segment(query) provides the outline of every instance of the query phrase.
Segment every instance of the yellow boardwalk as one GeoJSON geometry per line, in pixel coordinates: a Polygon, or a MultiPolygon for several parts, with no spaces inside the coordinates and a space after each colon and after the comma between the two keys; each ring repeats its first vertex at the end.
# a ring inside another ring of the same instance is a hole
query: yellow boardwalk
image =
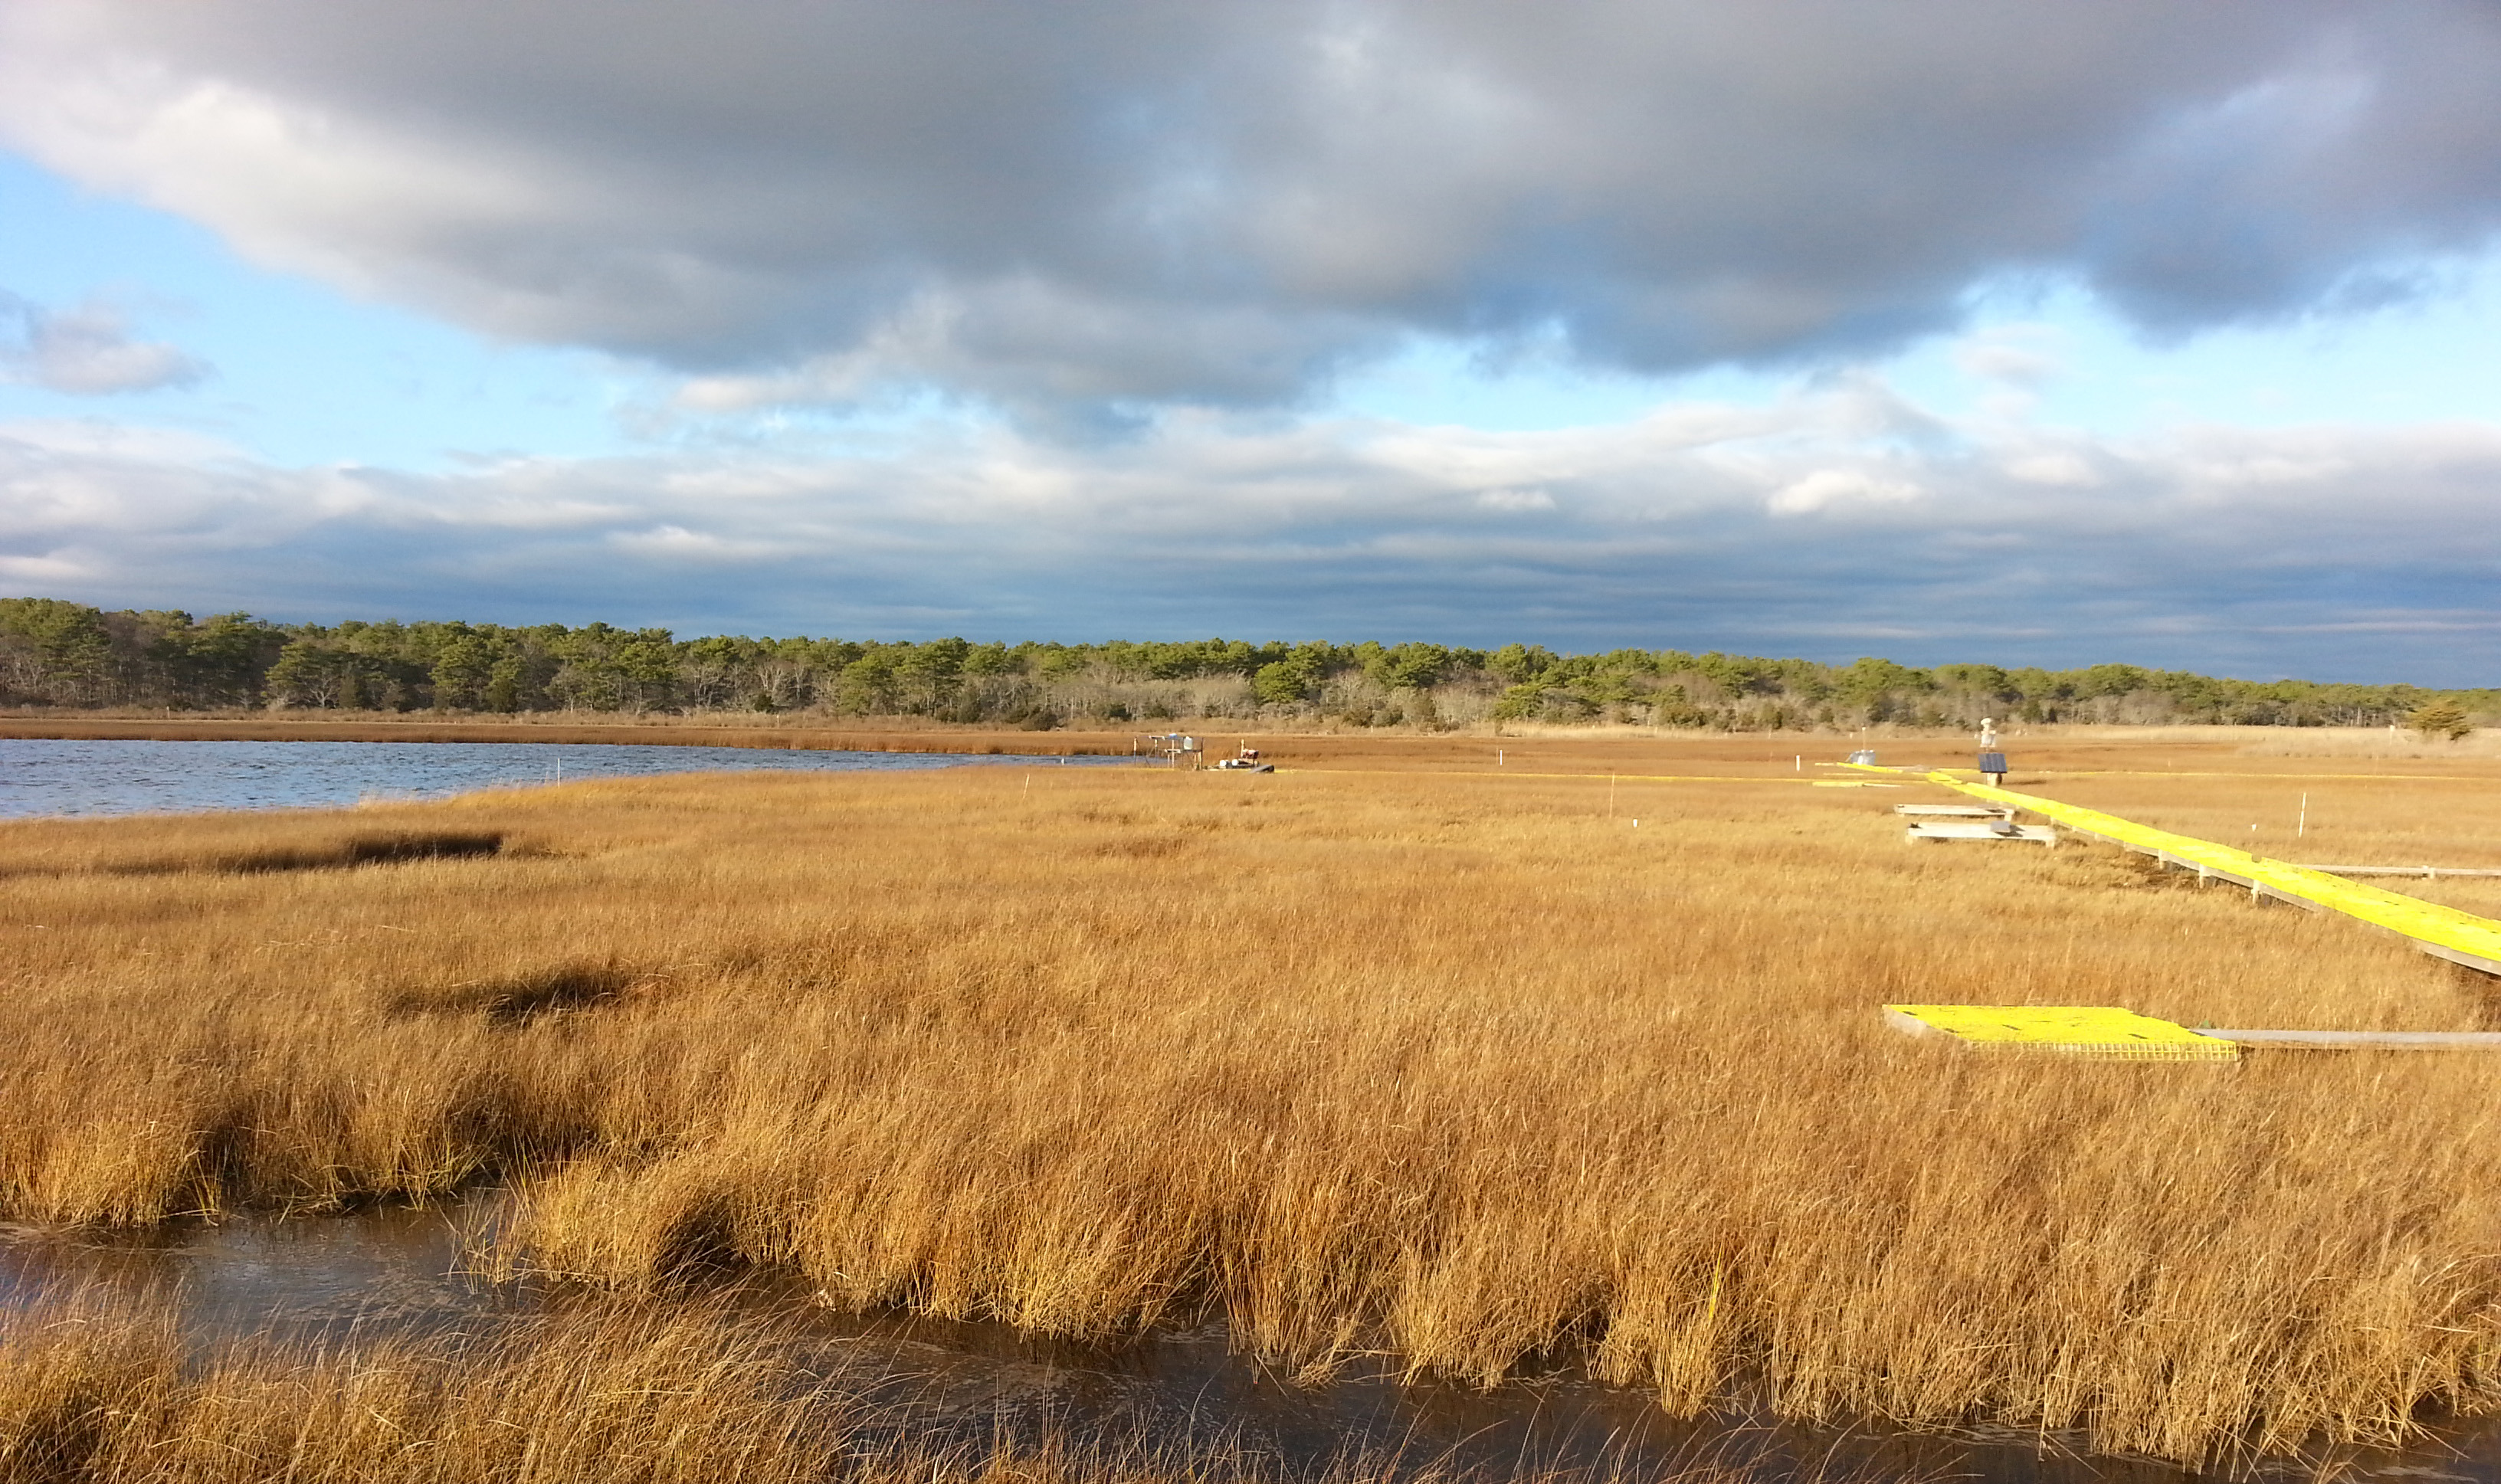
{"type": "Polygon", "coordinates": [[[2501,974],[2501,922],[2205,841],[2162,831],[2097,811],[2045,798],[1966,781],[1947,772],[1927,773],[1930,781],[1973,797],[2034,812],[2077,833],[2104,840],[2269,897],[2306,907],[2342,912],[2406,937],[2424,951],[2488,973],[2501,974]]]}

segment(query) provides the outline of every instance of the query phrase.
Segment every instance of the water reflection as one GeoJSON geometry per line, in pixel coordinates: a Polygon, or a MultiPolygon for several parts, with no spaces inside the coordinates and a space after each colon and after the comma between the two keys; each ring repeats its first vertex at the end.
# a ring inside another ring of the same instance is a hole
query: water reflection
{"type": "MultiPolygon", "coordinates": [[[[1351,1455],[1395,1456],[1415,1474],[1442,1468],[1499,1476],[1557,1468],[1651,1476],[1704,1458],[1770,1478],[1979,1478],[1997,1484],[2187,1484],[2197,1476],[2155,1462],[2081,1455],[2081,1440],[1999,1427],[1917,1435],[1873,1428],[1823,1432],[1733,1415],[1693,1424],[1671,1421],[1644,1397],[1563,1374],[1491,1390],[1440,1383],[1402,1384],[1391,1374],[1351,1375],[1324,1386],[1298,1386],[1235,1355],[1220,1322],[1112,1349],[1025,1338],[1001,1326],[826,1310],[798,1286],[759,1280],[735,1289],[740,1306],[778,1321],[802,1365],[856,1382],[865,1375],[920,1437],[981,1444],[1001,1436],[1035,1442],[1048,1434],[1169,1454],[1207,1450],[1262,1458],[1287,1476],[1316,1476],[1351,1455]]],[[[187,1331],[205,1341],[250,1335],[350,1347],[363,1340],[484,1333],[581,1298],[481,1279],[471,1260],[497,1208],[490,1196],[442,1207],[288,1220],[265,1217],[176,1225],[144,1235],[96,1238],[19,1231],[0,1234],[0,1323],[50,1285],[81,1281],[169,1297],[187,1331]]],[[[2236,1470],[2242,1478],[2501,1481],[2501,1429],[2484,1427],[2404,1454],[2362,1453],[2236,1470]]]]}
{"type": "Polygon", "coordinates": [[[1127,758],[1079,758],[574,743],[0,740],[0,817],[143,813],[291,808],[340,808],[374,799],[424,799],[500,786],[531,785],[585,778],[724,771],[892,772],[984,764],[1034,767],[1128,764],[1127,758]]]}

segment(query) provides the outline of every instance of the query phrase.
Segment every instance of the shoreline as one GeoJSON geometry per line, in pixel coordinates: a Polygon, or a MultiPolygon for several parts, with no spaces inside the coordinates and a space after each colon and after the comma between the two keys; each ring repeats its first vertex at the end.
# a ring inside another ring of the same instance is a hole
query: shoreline
{"type": "MultiPolygon", "coordinates": [[[[1886,763],[1968,768],[1969,739],[1957,732],[1718,732],[1618,726],[1563,727],[1515,724],[1500,730],[1422,731],[1209,723],[1219,717],[1042,732],[905,718],[593,715],[313,717],[296,714],[35,714],[0,712],[0,741],[310,742],[668,746],[1037,758],[1138,756],[1142,739],[1184,729],[1203,739],[1209,764],[1248,745],[1280,766],[1355,771],[1662,775],[1709,769],[1764,777],[1811,773],[1861,746],[1878,749],[1886,763]]],[[[2365,773],[2391,775],[2501,775],[2501,733],[2437,747],[2389,741],[2377,729],[2107,725],[2043,727],[2008,734],[2019,771],[2090,772],[2149,764],[2174,770],[2227,765],[2234,771],[2285,775],[2365,773]]]]}
{"type": "Polygon", "coordinates": [[[80,716],[54,717],[0,716],[0,740],[121,741],[364,742],[704,746],[770,750],[831,750],[984,755],[1128,755],[1130,734],[1076,731],[1042,733],[982,728],[780,726],[685,720],[423,720],[80,716]]]}

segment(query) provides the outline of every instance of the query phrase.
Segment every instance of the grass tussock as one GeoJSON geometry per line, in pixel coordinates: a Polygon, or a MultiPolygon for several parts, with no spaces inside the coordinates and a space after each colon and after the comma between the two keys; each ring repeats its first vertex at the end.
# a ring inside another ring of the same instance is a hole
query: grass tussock
{"type": "MultiPolygon", "coordinates": [[[[386,832],[343,831],[333,827],[291,831],[273,841],[262,835],[244,843],[217,841],[214,828],[201,845],[133,851],[110,849],[108,834],[76,831],[55,841],[53,847],[0,863],[0,878],[15,875],[60,874],[163,875],[195,873],[246,875],[491,857],[506,851],[507,840],[501,833],[454,829],[411,829],[386,832]]],[[[172,839],[197,834],[196,821],[169,820],[161,822],[172,839]]]]}
{"type": "Polygon", "coordinates": [[[547,1015],[606,1006],[630,993],[650,991],[665,983],[666,975],[644,973],[611,961],[579,960],[522,973],[461,980],[446,984],[405,986],[383,998],[387,1008],[401,1014],[475,1014],[497,1026],[521,1026],[547,1015]]]}
{"type": "Polygon", "coordinates": [[[211,864],[210,869],[241,874],[329,869],[448,859],[469,859],[496,855],[503,847],[503,837],[495,832],[435,831],[351,836],[338,842],[308,848],[282,848],[222,858],[211,864]]]}
{"type": "MultiPolygon", "coordinates": [[[[1317,1379],[1356,1359],[1486,1383],[1562,1362],[1652,1393],[1680,1415],[1741,1392],[1799,1419],[1995,1420],[2089,1432],[2101,1446],[2175,1457],[2407,1437],[2428,1412],[2501,1406],[2501,1159],[2487,1064],[2436,1058],[2259,1058],[2237,1070],[1959,1058],[1878,1028],[1885,1000],[2119,1004],[2194,1023],[2473,1028],[2485,1006],[2440,966],[2346,921],[2251,908],[2241,894],[2167,889],[2084,852],[1904,846],[1879,797],[1784,784],[1287,774],[1254,779],[1048,769],[926,775],[634,780],[397,809],[401,828],[491,831],[538,849],[325,874],[115,875],[121,854],[279,850],[336,826],[317,817],[14,825],[0,832],[9,859],[80,855],[97,869],[6,882],[13,958],[0,972],[0,1216],[54,1224],[147,1224],[183,1211],[432,1197],[493,1171],[517,1186],[499,1261],[635,1295],[662,1295],[692,1274],[763,1265],[801,1274],[832,1304],[907,1307],[1102,1340],[1220,1312],[1244,1348],[1317,1379]]],[[[2500,822],[2475,789],[2413,779],[2441,821],[2463,841],[2500,822]]]]}
{"type": "Polygon", "coordinates": [[[189,1355],[167,1316],[88,1296],[47,1304],[0,1331],[0,1473],[24,1484],[223,1484],[273,1480],[383,1481],[648,1481],[652,1484],[877,1478],[875,1460],[845,1458],[848,1414],[839,1394],[801,1384],[781,1353],[713,1313],[618,1312],[555,1319],[451,1349],[408,1341],[337,1354],[267,1343],[232,1344],[203,1358],[189,1355]]]}

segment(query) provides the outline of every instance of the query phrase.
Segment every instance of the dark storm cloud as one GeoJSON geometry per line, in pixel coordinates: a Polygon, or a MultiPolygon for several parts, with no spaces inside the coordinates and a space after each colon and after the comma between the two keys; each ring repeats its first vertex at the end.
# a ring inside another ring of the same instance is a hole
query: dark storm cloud
{"type": "Polygon", "coordinates": [[[850,397],[890,379],[931,380],[1032,409],[1288,399],[1403,335],[1553,336],[1584,358],[1638,368],[1860,353],[1951,322],[1972,284],[2005,273],[2077,277],[2159,333],[2405,292],[2416,262],[2483,245],[2501,212],[2501,12],[2481,3],[2010,3],[1998,0],[1517,5],[1515,0],[1241,0],[1164,4],[338,4],[331,0],[183,5],[54,0],[0,18],[0,128],[55,168],[207,220],[250,252],[512,337],[605,346],[705,375],[695,406],[850,397]]]}

